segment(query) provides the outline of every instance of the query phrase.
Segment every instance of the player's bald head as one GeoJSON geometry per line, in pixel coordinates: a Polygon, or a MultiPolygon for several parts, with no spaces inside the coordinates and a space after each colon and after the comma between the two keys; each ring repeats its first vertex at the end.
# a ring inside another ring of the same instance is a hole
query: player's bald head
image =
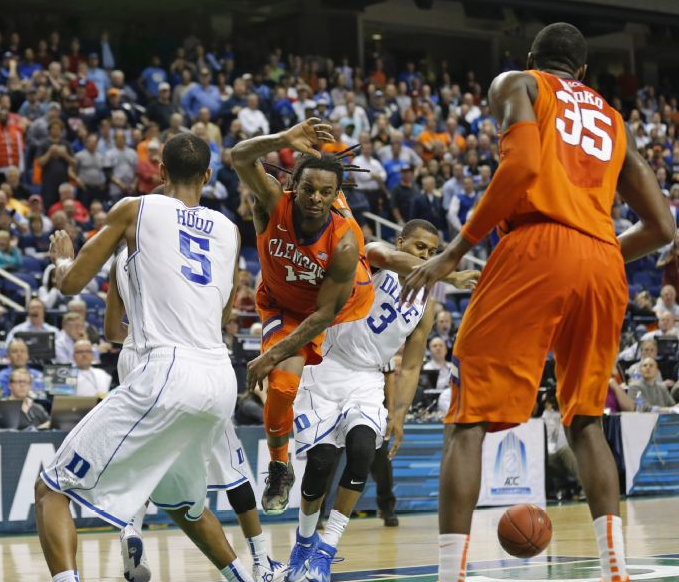
{"type": "Polygon", "coordinates": [[[528,60],[529,69],[534,67],[540,70],[550,69],[564,71],[574,76],[586,65],[587,55],[587,43],[581,32],[573,25],[563,22],[557,22],[544,27],[536,36],[531,47],[528,60]]]}

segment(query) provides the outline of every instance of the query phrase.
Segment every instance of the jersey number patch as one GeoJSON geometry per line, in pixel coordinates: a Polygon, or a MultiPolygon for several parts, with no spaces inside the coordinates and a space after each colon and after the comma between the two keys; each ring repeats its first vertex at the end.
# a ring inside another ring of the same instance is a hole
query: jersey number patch
{"type": "Polygon", "coordinates": [[[366,321],[369,328],[376,334],[381,334],[388,326],[392,322],[397,318],[397,312],[389,303],[384,302],[380,306],[385,312],[379,315],[379,322],[375,320],[372,316],[368,317],[366,321]]]}
{"type": "Polygon", "coordinates": [[[296,281],[304,281],[308,282],[313,285],[317,285],[317,274],[311,271],[296,271],[293,267],[289,265],[285,265],[286,271],[287,271],[285,280],[289,282],[296,281]]]}
{"type": "Polygon", "coordinates": [[[191,243],[194,243],[200,251],[210,252],[210,242],[208,238],[194,236],[184,231],[179,230],[179,247],[182,255],[191,261],[194,261],[200,264],[201,273],[197,273],[187,266],[182,266],[181,271],[182,275],[191,282],[203,285],[209,284],[212,280],[211,267],[211,263],[206,254],[199,252],[195,252],[191,250],[191,243]]]}
{"type": "Polygon", "coordinates": [[[572,146],[579,146],[586,155],[592,156],[603,162],[607,162],[611,160],[613,149],[613,142],[608,132],[612,129],[613,123],[610,117],[597,109],[581,108],[572,94],[564,90],[560,90],[555,93],[556,98],[565,104],[562,110],[556,119],[556,128],[565,143],[572,146]]]}

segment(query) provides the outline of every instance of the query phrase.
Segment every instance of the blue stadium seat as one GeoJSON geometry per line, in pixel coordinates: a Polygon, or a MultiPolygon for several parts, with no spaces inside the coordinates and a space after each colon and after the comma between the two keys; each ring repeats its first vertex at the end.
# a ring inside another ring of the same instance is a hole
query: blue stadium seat
{"type": "Polygon", "coordinates": [[[21,266],[22,270],[27,271],[31,273],[38,273],[42,274],[43,270],[43,263],[40,259],[27,255],[22,256],[21,266]]]}
{"type": "Polygon", "coordinates": [[[460,311],[463,316],[465,312],[468,305],[470,301],[470,297],[464,297],[459,300],[459,311],[460,311]]]}
{"type": "Polygon", "coordinates": [[[639,285],[647,290],[653,283],[652,278],[648,272],[642,271],[640,272],[635,272],[632,277],[632,282],[637,285],[639,285]]]}
{"type": "Polygon", "coordinates": [[[446,310],[452,313],[458,311],[457,303],[456,302],[453,296],[447,296],[445,300],[444,306],[446,310]]]}
{"type": "MultiPolygon", "coordinates": [[[[35,291],[39,289],[39,283],[34,274],[30,273],[20,272],[12,272],[12,275],[21,280],[29,284],[32,290],[35,291]]],[[[7,280],[6,284],[18,288],[17,286],[8,281],[7,280]]]]}
{"type": "Polygon", "coordinates": [[[247,262],[259,262],[259,258],[257,250],[255,247],[241,247],[241,255],[245,260],[247,262]]]}
{"type": "Polygon", "coordinates": [[[247,260],[246,263],[246,267],[249,272],[254,276],[252,277],[256,277],[260,270],[260,264],[258,260],[256,261],[251,261],[247,260]]]}
{"type": "Polygon", "coordinates": [[[97,311],[104,311],[106,306],[105,302],[102,298],[95,294],[89,293],[83,293],[79,296],[85,303],[87,307],[88,313],[90,310],[97,311]]]}

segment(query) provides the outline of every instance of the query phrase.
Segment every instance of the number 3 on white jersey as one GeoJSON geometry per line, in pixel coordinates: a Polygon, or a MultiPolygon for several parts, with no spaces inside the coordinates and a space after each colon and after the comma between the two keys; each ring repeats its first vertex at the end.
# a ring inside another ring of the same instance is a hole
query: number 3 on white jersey
{"type": "Polygon", "coordinates": [[[556,117],[556,128],[566,144],[581,147],[584,153],[605,162],[610,161],[612,156],[613,144],[611,137],[605,130],[597,125],[597,120],[612,128],[612,119],[600,111],[587,108],[581,108],[571,93],[564,90],[559,90],[555,94],[558,99],[566,104],[561,117],[556,117]],[[598,138],[601,142],[599,146],[591,136],[583,133],[583,128],[598,138]],[[570,121],[570,131],[567,125],[570,121]]]}

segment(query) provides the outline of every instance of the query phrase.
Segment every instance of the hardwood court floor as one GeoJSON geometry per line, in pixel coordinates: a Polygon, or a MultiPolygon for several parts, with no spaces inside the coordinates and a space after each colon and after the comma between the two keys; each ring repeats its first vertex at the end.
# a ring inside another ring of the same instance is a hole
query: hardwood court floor
{"type": "MultiPolygon", "coordinates": [[[[479,510],[475,516],[470,547],[470,559],[473,572],[468,578],[468,582],[488,582],[507,579],[518,581],[527,580],[597,581],[597,552],[587,506],[581,503],[547,508],[555,529],[553,540],[544,555],[529,561],[512,559],[502,551],[494,534],[503,509],[479,510]]],[[[352,520],[340,544],[338,555],[343,559],[333,566],[333,580],[344,582],[363,580],[408,580],[412,582],[435,582],[437,560],[437,518],[434,514],[401,515],[399,528],[383,528],[381,520],[372,518],[352,520]]],[[[633,580],[657,580],[679,582],[679,498],[636,499],[622,504],[625,538],[633,580]]],[[[156,582],[210,582],[220,580],[219,574],[178,529],[145,531],[145,545],[156,582]]],[[[82,582],[123,581],[117,532],[111,530],[98,533],[82,533],[79,537],[78,563],[82,582]]],[[[42,556],[37,536],[0,537],[0,579],[4,582],[48,582],[50,577],[42,556]]],[[[274,557],[285,561],[294,538],[295,523],[287,522],[264,526],[274,557]]],[[[226,528],[227,536],[244,562],[250,564],[250,558],[239,529],[231,525],[226,528]]]]}

